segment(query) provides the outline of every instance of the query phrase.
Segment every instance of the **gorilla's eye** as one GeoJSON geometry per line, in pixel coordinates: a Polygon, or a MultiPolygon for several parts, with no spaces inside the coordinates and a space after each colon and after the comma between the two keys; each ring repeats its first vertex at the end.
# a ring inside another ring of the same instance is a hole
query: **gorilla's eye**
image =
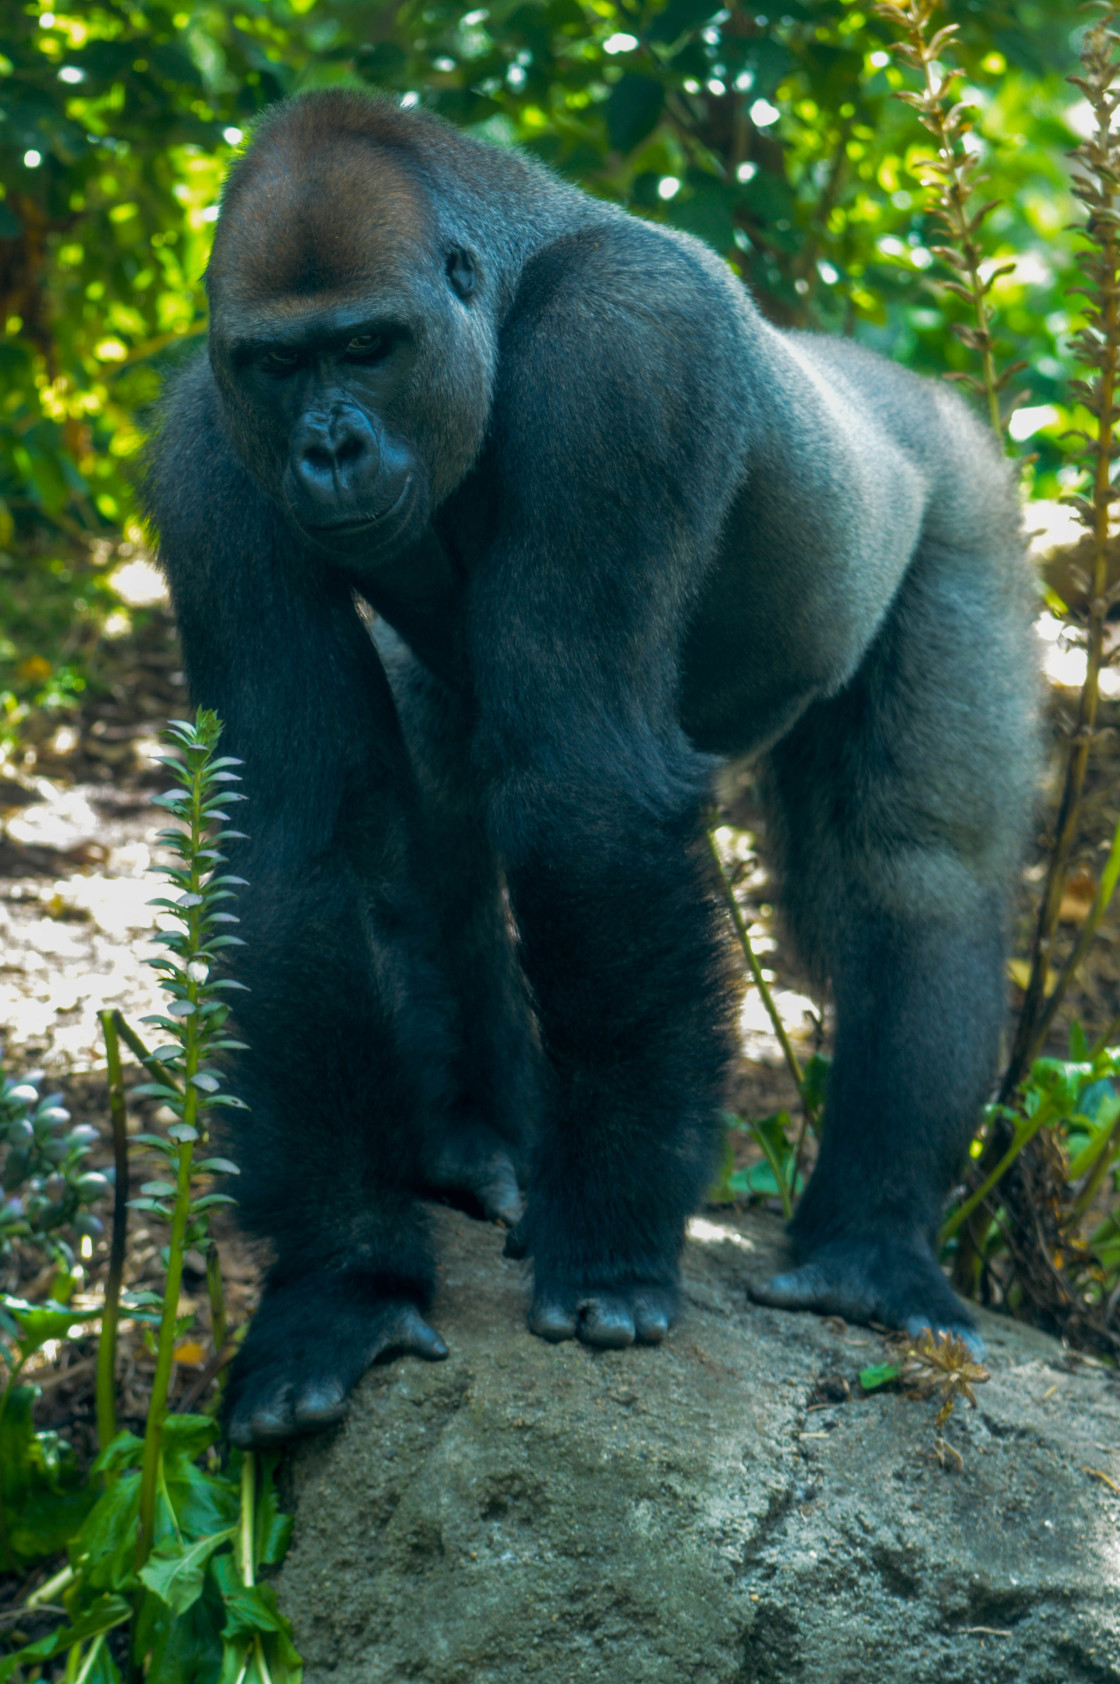
{"type": "Polygon", "coordinates": [[[299,362],[299,354],[295,351],[275,349],[265,352],[261,359],[262,366],[270,373],[279,374],[291,372],[299,362]]]}
{"type": "Polygon", "coordinates": [[[388,348],[384,335],[370,332],[356,335],[348,341],[346,348],[347,357],[359,360],[373,360],[384,355],[388,348]]]}

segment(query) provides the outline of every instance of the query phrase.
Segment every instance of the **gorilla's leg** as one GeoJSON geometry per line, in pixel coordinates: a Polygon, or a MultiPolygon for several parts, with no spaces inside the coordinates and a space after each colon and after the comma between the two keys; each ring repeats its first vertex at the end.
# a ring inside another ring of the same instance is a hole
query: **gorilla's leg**
{"type": "Polygon", "coordinates": [[[430,849],[427,886],[438,922],[442,964],[452,981],[459,1015],[451,1104],[430,1112],[420,1168],[422,1187],[512,1226],[523,1213],[522,1192],[540,1104],[540,1054],[525,981],[517,953],[503,875],[485,830],[480,790],[470,771],[470,703],[423,667],[383,620],[374,626],[374,638],[389,675],[410,756],[420,785],[430,849]]]}
{"type": "Polygon", "coordinates": [[[615,756],[612,781],[586,789],[559,777],[550,791],[547,813],[518,801],[509,819],[510,882],[526,970],[538,1010],[547,1068],[542,1134],[534,1161],[527,1212],[506,1246],[510,1255],[532,1255],[534,1274],[530,1329],[551,1342],[574,1337],[602,1347],[660,1342],[676,1316],[678,1259],[687,1216],[699,1203],[712,1170],[719,1098],[730,1047],[732,989],[728,989],[722,925],[698,843],[698,804],[686,765],[672,766],[667,755],[658,788],[647,765],[647,790],[639,792],[636,769],[615,756]]]}
{"type": "Polygon", "coordinates": [[[948,1288],[933,1249],[940,1214],[995,1071],[1004,1006],[1005,929],[1036,762],[1032,655],[1026,618],[999,568],[985,559],[928,547],[918,558],[858,676],[841,695],[813,707],[771,757],[771,788],[783,906],[795,945],[835,990],[837,1029],[820,1158],[790,1230],[798,1266],[757,1291],[761,1301],[916,1330],[925,1325],[969,1333],[974,1319],[948,1288]]]}
{"type": "Polygon", "coordinates": [[[960,1164],[994,1071],[1003,1012],[1004,909],[995,895],[964,919],[909,917],[857,903],[835,936],[832,965],[837,1021],[836,1048],[828,1087],[823,1144],[813,1177],[790,1228],[799,1267],[772,1280],[757,1293],[761,1301],[787,1308],[811,1308],[862,1322],[876,1320],[913,1333],[926,1325],[966,1334],[974,1325],[972,1315],[954,1296],[935,1260],[934,1241],[942,1204],[960,1164]]]}

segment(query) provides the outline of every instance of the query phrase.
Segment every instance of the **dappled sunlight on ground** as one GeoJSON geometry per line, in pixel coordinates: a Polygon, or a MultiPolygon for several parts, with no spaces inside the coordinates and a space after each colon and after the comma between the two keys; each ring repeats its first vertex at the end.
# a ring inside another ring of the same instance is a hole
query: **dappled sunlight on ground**
{"type": "Polygon", "coordinates": [[[41,777],[34,786],[42,798],[8,820],[5,829],[17,851],[14,872],[0,880],[0,1015],[5,1040],[54,1072],[100,1065],[103,1057],[97,1011],[110,1006],[119,1008],[134,1022],[158,1006],[157,978],[142,962],[151,952],[156,913],[147,903],[160,892],[159,876],[150,872],[154,832],[161,827],[161,814],[142,799],[130,813],[106,812],[105,791],[93,786],[60,787],[41,777]],[[18,861],[23,849],[29,864],[49,867],[22,875],[18,861]]]}
{"type": "Polygon", "coordinates": [[[688,1221],[686,1231],[690,1239],[702,1244],[728,1243],[745,1251],[758,1250],[755,1241],[729,1225],[718,1223],[702,1217],[693,1217],[688,1221]]]}

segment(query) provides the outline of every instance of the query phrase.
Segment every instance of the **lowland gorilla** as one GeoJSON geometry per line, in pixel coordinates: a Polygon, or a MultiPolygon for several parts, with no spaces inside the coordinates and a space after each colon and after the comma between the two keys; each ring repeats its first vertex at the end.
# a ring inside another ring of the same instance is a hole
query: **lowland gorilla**
{"type": "Polygon", "coordinates": [[[792,1226],[797,1267],[758,1290],[762,1302],[909,1327],[972,1328],[934,1261],[932,1232],[993,1071],[1003,1007],[1004,923],[1035,771],[1034,670],[1016,501],[993,442],[953,395],[845,341],[775,331],[723,263],[694,239],[634,218],[425,115],[351,92],[327,91],[277,107],[229,175],[210,265],[210,351],[174,384],[153,450],[149,490],[196,701],[220,712],[252,804],[233,868],[243,874],[239,1090],[251,1109],[236,1131],[243,1219],[275,1249],[265,1295],[231,1382],[230,1428],[237,1443],[267,1443],[338,1420],[355,1379],[381,1353],[447,1354],[427,1320],[434,1271],[416,1195],[442,1189],[513,1225],[510,1248],[533,1259],[532,1331],[601,1347],[660,1341],[673,1321],[683,1224],[705,1190],[736,1018],[724,919],[700,843],[713,770],[726,756],[765,756],[785,918],[803,956],[835,989],[837,1034],[821,1159],[792,1226]]]}

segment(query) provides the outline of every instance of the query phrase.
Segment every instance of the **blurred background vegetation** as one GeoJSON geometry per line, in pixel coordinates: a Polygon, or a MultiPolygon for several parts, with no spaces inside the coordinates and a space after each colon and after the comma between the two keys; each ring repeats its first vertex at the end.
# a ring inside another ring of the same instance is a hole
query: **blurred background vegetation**
{"type": "MultiPolygon", "coordinates": [[[[264,105],[307,86],[350,81],[396,91],[491,141],[519,144],[592,192],[701,235],[725,255],[775,321],[849,332],[919,370],[965,369],[970,355],[950,331],[967,309],[932,284],[947,273],[931,248],[940,238],[911,165],[928,141],[910,109],[893,97],[905,75],[888,53],[894,27],[862,0],[782,0],[778,16],[699,0],[498,0],[486,7],[371,0],[238,0],[230,7],[163,0],[86,1],[69,11],[38,4],[6,8],[0,70],[0,736],[12,737],[30,706],[64,708],[96,674],[102,629],[122,622],[107,575],[120,547],[140,542],[134,489],[145,414],[167,370],[205,334],[204,269],[225,166],[264,105]]],[[[953,5],[968,98],[979,110],[970,145],[981,151],[995,210],[984,226],[991,265],[1012,265],[993,287],[1002,359],[1026,358],[1029,394],[1011,432],[1037,458],[1028,471],[1037,492],[1051,496],[1077,478],[1062,456],[1073,262],[1067,154],[1084,129],[1087,107],[1065,79],[1076,66],[1077,14],[1062,0],[971,0],[953,5]]]]}

